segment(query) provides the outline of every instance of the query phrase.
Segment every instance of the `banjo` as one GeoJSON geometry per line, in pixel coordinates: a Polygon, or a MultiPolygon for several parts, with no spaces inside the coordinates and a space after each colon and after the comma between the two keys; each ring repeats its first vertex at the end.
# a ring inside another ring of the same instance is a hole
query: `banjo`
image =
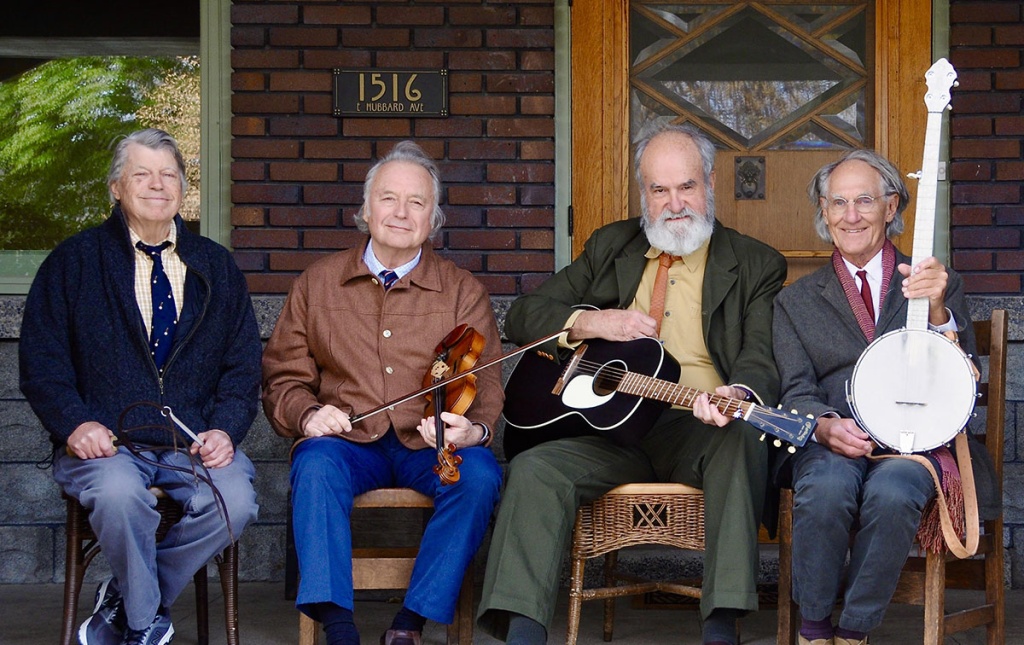
{"type": "MultiPolygon", "coordinates": [[[[878,443],[904,454],[924,452],[948,443],[964,428],[973,411],[977,390],[972,362],[956,343],[928,328],[929,303],[927,298],[909,299],[906,327],[889,332],[874,340],[859,358],[847,387],[847,397],[857,423],[878,443]]],[[[925,74],[928,91],[925,96],[928,114],[922,169],[916,176],[919,180],[916,208],[917,223],[913,243],[912,266],[932,255],[941,121],[942,112],[949,106],[949,89],[955,85],[956,71],[946,59],[942,57],[925,74]]]]}

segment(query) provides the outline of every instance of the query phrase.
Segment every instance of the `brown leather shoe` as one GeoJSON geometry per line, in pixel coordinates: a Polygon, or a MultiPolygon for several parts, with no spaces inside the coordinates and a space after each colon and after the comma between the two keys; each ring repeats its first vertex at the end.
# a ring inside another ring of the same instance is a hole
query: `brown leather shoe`
{"type": "Polygon", "coordinates": [[[835,641],[831,638],[827,639],[819,639],[809,640],[798,633],[798,645],[834,645],[835,641]]]}
{"type": "Polygon", "coordinates": [[[388,629],[380,638],[380,645],[421,645],[421,631],[399,630],[388,629]]]}

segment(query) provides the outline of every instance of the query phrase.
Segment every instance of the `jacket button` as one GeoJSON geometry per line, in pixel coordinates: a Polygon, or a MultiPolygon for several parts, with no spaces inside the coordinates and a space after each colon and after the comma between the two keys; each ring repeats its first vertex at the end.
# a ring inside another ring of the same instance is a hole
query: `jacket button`
{"type": "Polygon", "coordinates": [[[385,369],[386,373],[390,375],[393,374],[394,371],[392,367],[388,366],[385,369]]]}
{"type": "Polygon", "coordinates": [[[384,330],[382,334],[385,338],[390,338],[392,334],[391,330],[384,330]]]}

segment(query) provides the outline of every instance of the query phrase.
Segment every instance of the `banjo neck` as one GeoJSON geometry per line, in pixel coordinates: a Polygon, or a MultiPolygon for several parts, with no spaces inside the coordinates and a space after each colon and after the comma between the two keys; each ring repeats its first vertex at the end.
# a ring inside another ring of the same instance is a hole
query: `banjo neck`
{"type": "MultiPolygon", "coordinates": [[[[915,212],[915,231],[913,240],[912,267],[934,254],[934,239],[942,113],[950,103],[949,89],[953,84],[950,77],[955,79],[956,75],[949,63],[941,59],[945,66],[938,63],[928,70],[925,77],[929,90],[925,97],[928,113],[921,171],[910,175],[919,179],[915,212]]],[[[929,303],[927,298],[914,298],[909,300],[906,327],[912,330],[928,330],[929,303]]]]}

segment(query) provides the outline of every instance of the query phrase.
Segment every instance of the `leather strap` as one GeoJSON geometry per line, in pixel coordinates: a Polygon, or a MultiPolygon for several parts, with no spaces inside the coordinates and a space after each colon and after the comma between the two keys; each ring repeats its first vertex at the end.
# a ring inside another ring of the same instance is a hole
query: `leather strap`
{"type": "Polygon", "coordinates": [[[941,485],[941,481],[931,461],[925,457],[917,454],[899,455],[882,455],[872,456],[873,459],[900,458],[910,459],[924,466],[932,476],[937,492],[936,501],[938,505],[942,531],[947,547],[956,557],[963,559],[975,555],[979,545],[980,524],[976,490],[966,430],[955,435],[957,464],[960,474],[964,499],[966,534],[963,543],[952,524],[946,498],[941,485]]]}

